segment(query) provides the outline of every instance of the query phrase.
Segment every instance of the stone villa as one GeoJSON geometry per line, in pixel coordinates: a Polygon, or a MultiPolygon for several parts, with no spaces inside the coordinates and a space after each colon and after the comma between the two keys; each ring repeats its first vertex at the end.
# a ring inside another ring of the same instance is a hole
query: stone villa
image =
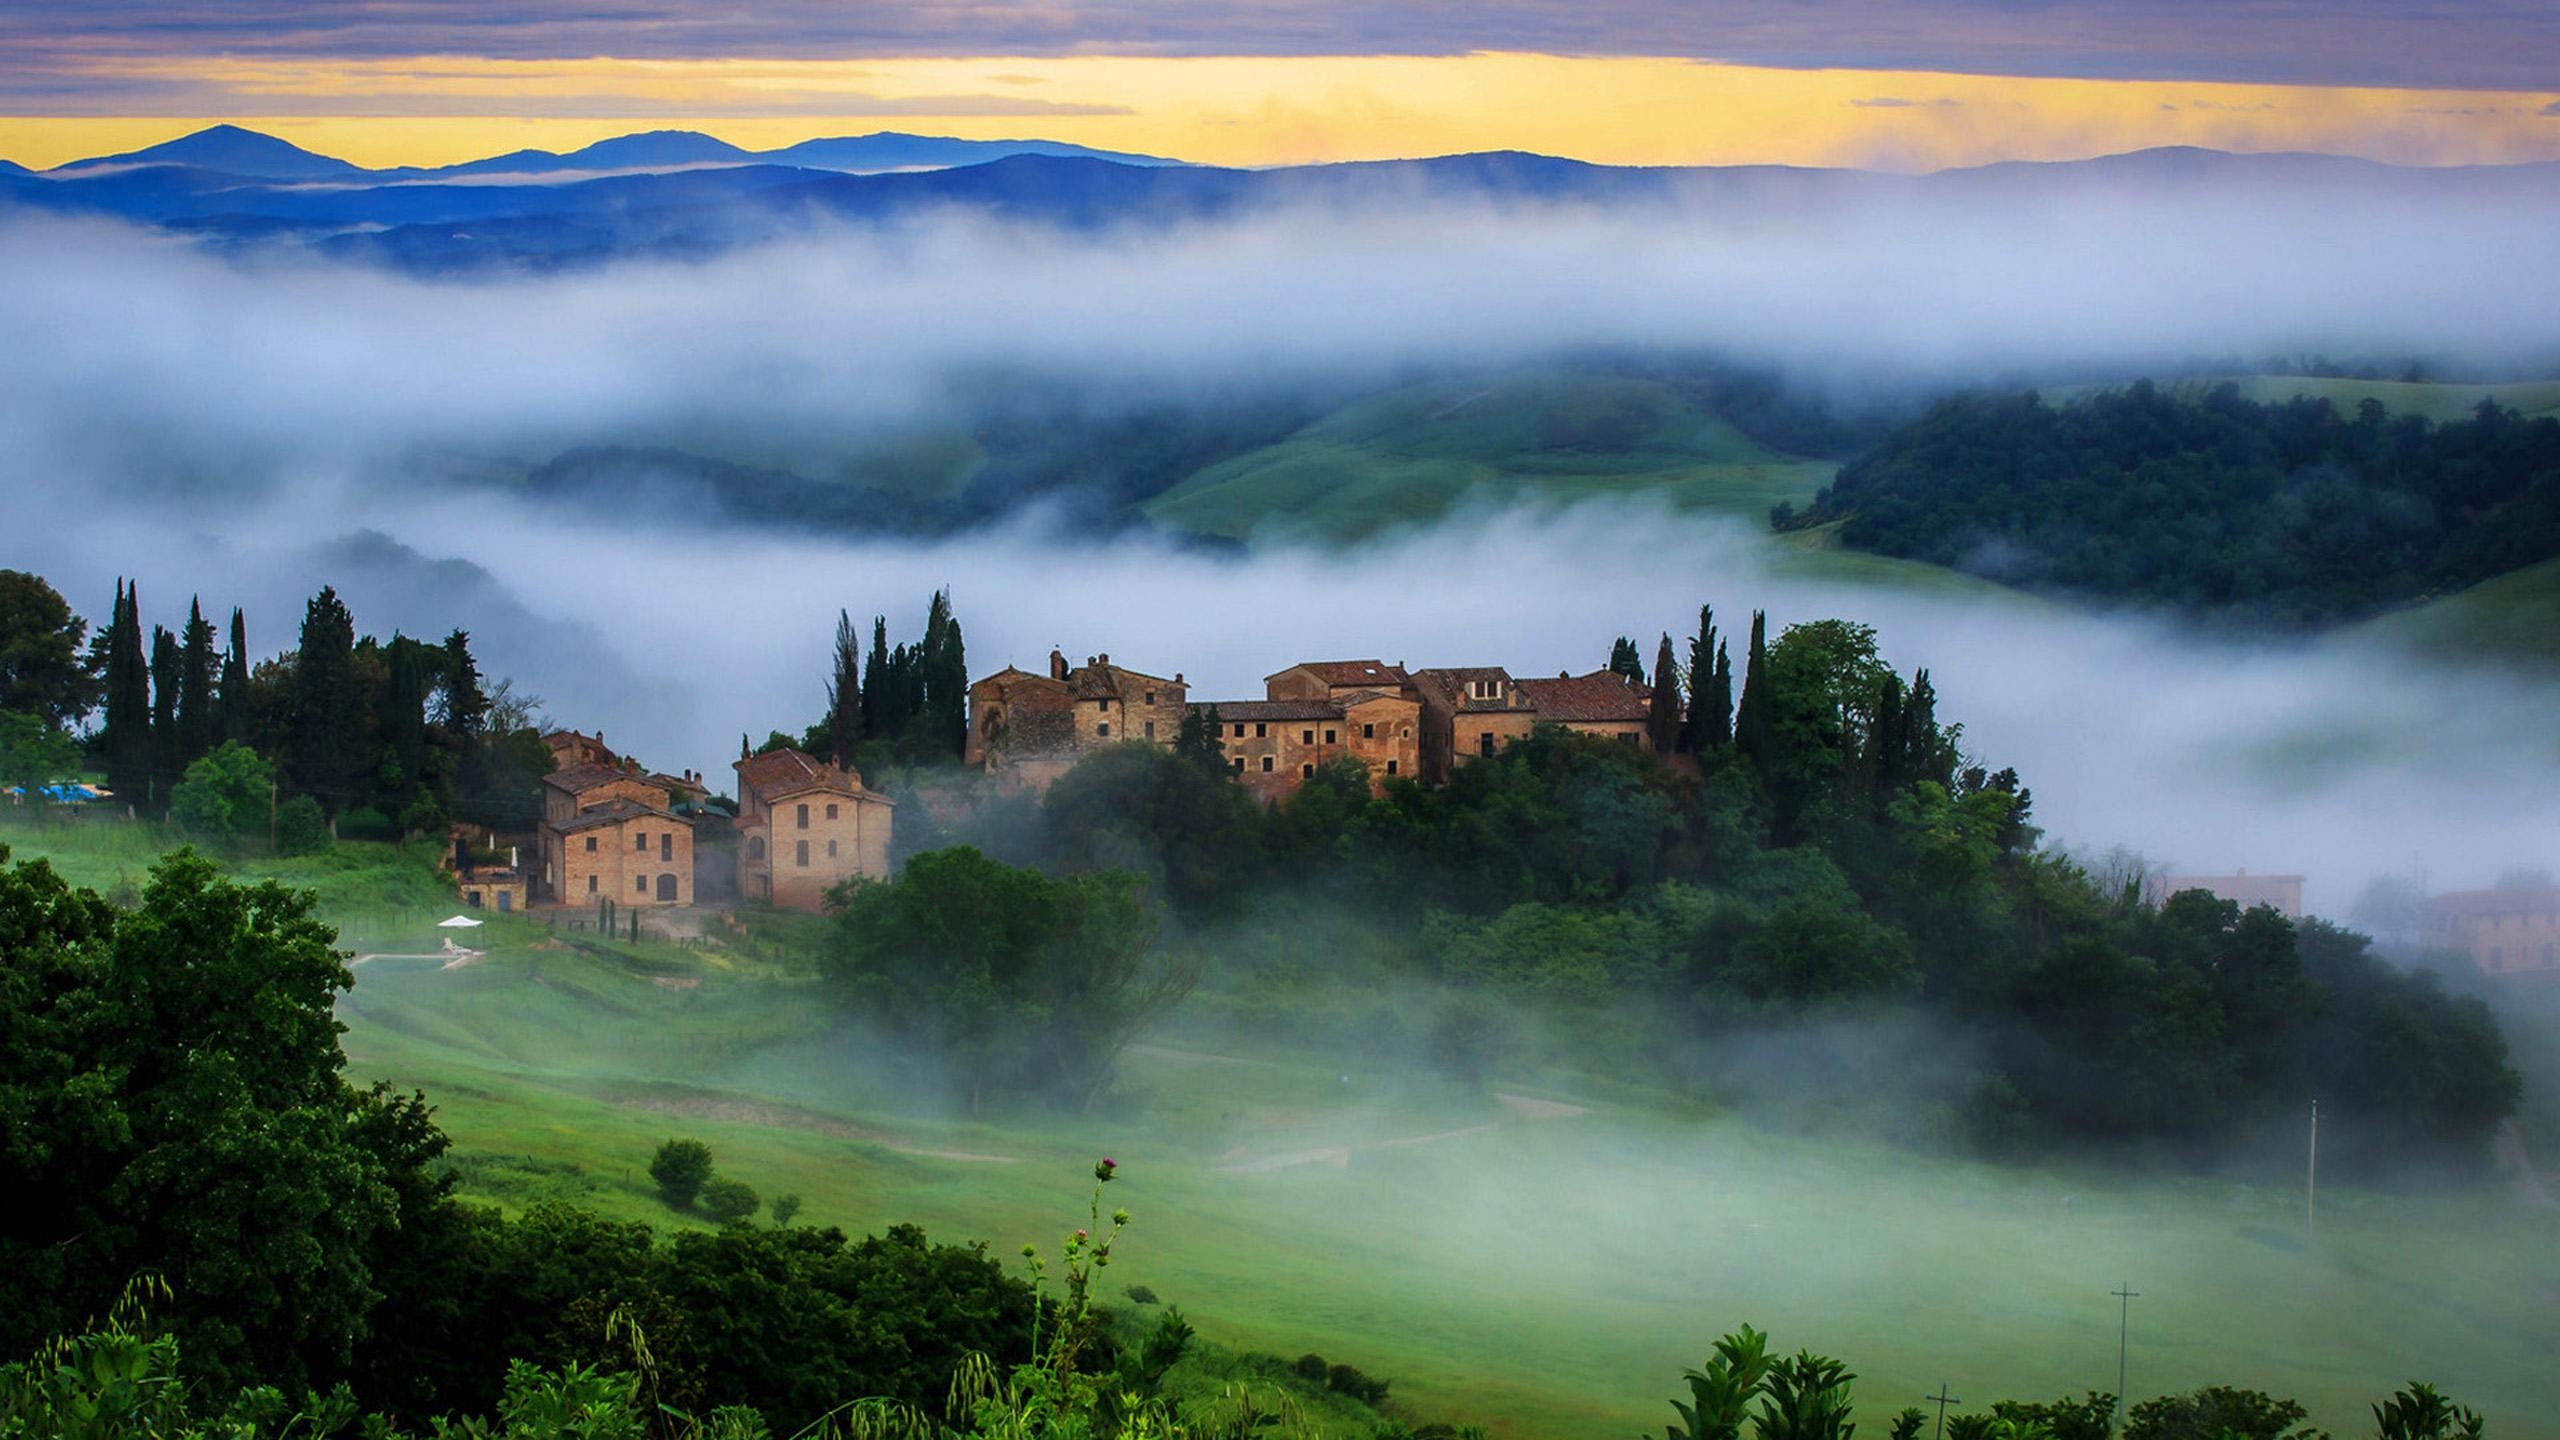
{"type": "Polygon", "coordinates": [[[604,898],[629,907],[690,906],[694,891],[692,821],[671,812],[669,792],[659,784],[612,764],[587,763],[556,770],[543,778],[543,812],[536,835],[540,855],[539,892],[545,898],[567,905],[589,904],[604,898]]]}
{"type": "Polygon", "coordinates": [[[2466,952],[2484,975],[2499,976],[2533,973],[2560,980],[2560,890],[2543,885],[2448,893],[2425,901],[2421,933],[2427,946],[2466,952]]]}
{"type": "Polygon", "coordinates": [[[737,762],[739,810],[734,823],[742,839],[737,852],[738,890],[742,898],[813,913],[823,910],[826,891],[855,875],[884,879],[890,874],[889,845],[895,802],[865,786],[857,774],[788,747],[760,755],[743,754],[737,762]]]}

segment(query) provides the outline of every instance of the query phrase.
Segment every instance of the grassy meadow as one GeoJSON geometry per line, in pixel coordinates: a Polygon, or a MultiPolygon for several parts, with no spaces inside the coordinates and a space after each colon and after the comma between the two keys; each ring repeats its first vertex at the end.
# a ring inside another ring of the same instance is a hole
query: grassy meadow
{"type": "MultiPolygon", "coordinates": [[[[2400,1196],[2327,1189],[2316,1243],[2306,1243],[2300,1191],[2197,1178],[2150,1180],[2070,1167],[1995,1167],[1862,1140],[1819,1139],[1552,1075],[1504,1076],[1475,1093],[1385,1062],[1352,1064],[1212,1042],[1175,1026],[1128,1056],[1118,1083],[1090,1115],[1036,1108],[973,1119],[956,1111],[928,1062],[884,1049],[843,1027],[784,944],[808,922],[769,916],[713,947],[610,943],[517,917],[487,917],[484,959],[457,966],[433,955],[450,904],[427,876],[425,852],[348,845],[325,857],[234,866],[313,886],[361,959],[341,1008],[352,1075],[424,1088],[437,1105],[466,1194],[511,1207],[558,1197],[614,1215],[674,1225],[644,1175],[654,1145],[678,1133],[708,1141],[724,1174],[805,1199],[804,1221],[867,1231],[911,1219],[941,1238],[985,1238],[1000,1256],[1080,1223],[1092,1158],[1109,1153],[1123,1166],[1112,1198],[1137,1216],[1112,1283],[1150,1285],[1221,1345],[1345,1361],[1394,1380],[1396,1397],[1429,1417],[1483,1420],[1507,1436],[1621,1436],[1650,1427],[1715,1335],[1745,1320],[1851,1361],[1871,1424],[1948,1378],[1959,1395],[2036,1397],[2114,1385],[2117,1284],[2133,1283],[2132,1387],[2137,1395],[2232,1381],[2300,1396],[2320,1423],[2345,1434],[2392,1384],[2425,1376],[2486,1411],[2501,1434],[2535,1434],[2550,1414],[2549,1323],[2560,1296],[2560,1212],[2527,1208],[2505,1189],[2400,1196]]],[[[138,826],[10,826],[0,839],[93,885],[138,882],[157,841],[138,826]]]]}

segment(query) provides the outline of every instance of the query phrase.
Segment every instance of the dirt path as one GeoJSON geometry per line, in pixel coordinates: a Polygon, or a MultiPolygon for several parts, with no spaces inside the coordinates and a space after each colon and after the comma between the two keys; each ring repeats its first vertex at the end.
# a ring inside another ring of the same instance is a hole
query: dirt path
{"type": "Polygon", "coordinates": [[[968,1163],[1017,1164],[1020,1158],[920,1146],[885,1133],[798,1108],[750,1100],[619,1095],[606,1097],[609,1102],[622,1107],[729,1123],[798,1130],[868,1143],[896,1153],[968,1163]]]}
{"type": "Polygon", "coordinates": [[[1312,1165],[1346,1168],[1355,1152],[1374,1152],[1431,1145],[1491,1132],[1506,1124],[1547,1122],[1588,1115],[1589,1107],[1499,1092],[1494,1097],[1505,1109],[1504,1119],[1437,1132],[1350,1144],[1252,1154],[1239,1147],[1221,1157],[1220,1171],[1233,1174],[1264,1173],[1312,1165]]]}

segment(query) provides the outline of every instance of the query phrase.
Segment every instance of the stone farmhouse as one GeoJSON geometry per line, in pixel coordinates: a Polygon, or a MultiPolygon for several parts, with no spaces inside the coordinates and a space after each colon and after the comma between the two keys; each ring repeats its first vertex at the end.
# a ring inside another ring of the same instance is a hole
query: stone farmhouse
{"type": "Polygon", "coordinates": [[[2560,982],[2560,889],[2535,886],[2448,893],[2428,899],[2423,910],[2422,935],[2427,946],[2465,952],[2485,976],[2533,975],[2560,982]]]}
{"type": "Polygon", "coordinates": [[[543,813],[536,832],[540,861],[539,890],[544,898],[571,906],[607,899],[632,907],[683,906],[693,904],[693,822],[670,811],[668,790],[653,781],[613,765],[587,763],[556,770],[543,778],[543,813]]]}
{"type": "Polygon", "coordinates": [[[1185,715],[1187,684],[1179,672],[1169,679],[1113,665],[1108,653],[1090,657],[1082,667],[1071,667],[1062,653],[1052,650],[1046,675],[1009,667],[970,685],[970,720],[964,751],[965,763],[982,768],[1009,788],[1043,790],[1090,750],[1126,739],[1171,745],[1185,715]]]}
{"type": "Polygon", "coordinates": [[[734,824],[742,839],[737,851],[738,891],[743,898],[814,914],[823,910],[826,891],[854,876],[884,879],[890,874],[889,849],[895,801],[866,787],[856,774],[792,748],[757,755],[742,753],[737,763],[739,809],[734,824]]]}
{"type": "Polygon", "coordinates": [[[1266,677],[1263,698],[1192,702],[1179,672],[1170,681],[1112,666],[1106,654],[1074,669],[1054,650],[1046,676],[1009,667],[972,685],[967,759],[1010,788],[1042,790],[1092,749],[1127,739],[1171,746],[1187,710],[1214,722],[1233,778],[1266,801],[1277,801],[1333,760],[1349,756],[1366,762],[1374,790],[1398,776],[1445,784],[1457,764],[1493,754],[1545,723],[1642,744],[1652,692],[1610,671],[1518,681],[1498,666],[1412,670],[1373,659],[1301,662],[1266,677]]]}

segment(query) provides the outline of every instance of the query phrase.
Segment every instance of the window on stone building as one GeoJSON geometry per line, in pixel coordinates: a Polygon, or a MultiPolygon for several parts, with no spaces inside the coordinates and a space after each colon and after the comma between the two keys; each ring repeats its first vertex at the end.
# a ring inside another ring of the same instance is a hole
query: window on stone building
{"type": "Polygon", "coordinates": [[[1375,723],[1362,723],[1361,732],[1363,739],[1375,739],[1375,723]]]}
{"type": "Polygon", "coordinates": [[[1496,743],[1494,734],[1490,732],[1480,732],[1478,749],[1481,756],[1489,757],[1494,755],[1496,743]]]}
{"type": "Polygon", "coordinates": [[[797,805],[796,810],[796,829],[809,829],[810,821],[810,809],[806,803],[797,805]]]}
{"type": "Polygon", "coordinates": [[[807,867],[810,862],[810,846],[808,841],[803,840],[796,842],[795,864],[800,867],[807,867]]]}
{"type": "Polygon", "coordinates": [[[589,853],[597,853],[599,846],[598,837],[591,835],[585,837],[585,850],[589,853]]]}
{"type": "Polygon", "coordinates": [[[1337,743],[1338,732],[1331,728],[1327,728],[1324,733],[1325,744],[1331,745],[1337,743]]]}
{"type": "Polygon", "coordinates": [[[1245,735],[1245,726],[1241,723],[1236,723],[1233,727],[1233,738],[1242,739],[1245,735]]]}
{"type": "Polygon", "coordinates": [[[1274,758],[1267,755],[1261,758],[1261,770],[1266,773],[1272,772],[1274,768],[1274,758]]]}
{"type": "Polygon", "coordinates": [[[1388,759],[1385,768],[1387,774],[1391,776],[1398,774],[1398,761],[1394,759],[1388,759]]]}
{"type": "Polygon", "coordinates": [[[839,819],[839,806],[835,803],[828,803],[825,808],[825,818],[831,821],[839,819]]]}
{"type": "Polygon", "coordinates": [[[647,833],[634,831],[635,851],[645,852],[649,848],[647,833]]]}
{"type": "Polygon", "coordinates": [[[672,832],[661,833],[660,840],[660,860],[672,862],[672,832]]]}
{"type": "Polygon", "coordinates": [[[1108,722],[1097,724],[1097,737],[1107,739],[1112,731],[1108,722]]]}
{"type": "Polygon", "coordinates": [[[591,894],[597,893],[598,889],[598,878],[592,874],[587,877],[587,891],[591,894]]]}
{"type": "Polygon", "coordinates": [[[755,836],[750,839],[747,849],[749,858],[755,860],[763,860],[766,855],[766,842],[763,836],[755,836]]]}
{"type": "Polygon", "coordinates": [[[1413,733],[1410,725],[1402,726],[1400,734],[1402,738],[1411,738],[1413,733]]]}
{"type": "Polygon", "coordinates": [[[1231,762],[1232,771],[1236,774],[1240,775],[1244,772],[1245,764],[1243,757],[1236,757],[1231,762]]]}
{"type": "Polygon", "coordinates": [[[1268,732],[1267,724],[1257,722],[1254,727],[1255,738],[1267,738],[1268,732]]]}
{"type": "Polygon", "coordinates": [[[1144,703],[1151,707],[1157,704],[1157,696],[1155,691],[1148,691],[1144,693],[1144,703]]]}
{"type": "Polygon", "coordinates": [[[1144,722],[1143,731],[1145,739],[1153,740],[1156,736],[1156,724],[1152,721],[1144,722]]]}
{"type": "Polygon", "coordinates": [[[1312,763],[1302,763],[1301,770],[1302,779],[1307,778],[1312,778],[1315,768],[1312,763]]]}
{"type": "Polygon", "coordinates": [[[635,876],[635,891],[645,897],[649,889],[648,879],[645,875],[635,876]]]}
{"type": "Polygon", "coordinates": [[[1311,727],[1302,731],[1302,744],[1311,745],[1315,743],[1315,732],[1311,727]]]}

